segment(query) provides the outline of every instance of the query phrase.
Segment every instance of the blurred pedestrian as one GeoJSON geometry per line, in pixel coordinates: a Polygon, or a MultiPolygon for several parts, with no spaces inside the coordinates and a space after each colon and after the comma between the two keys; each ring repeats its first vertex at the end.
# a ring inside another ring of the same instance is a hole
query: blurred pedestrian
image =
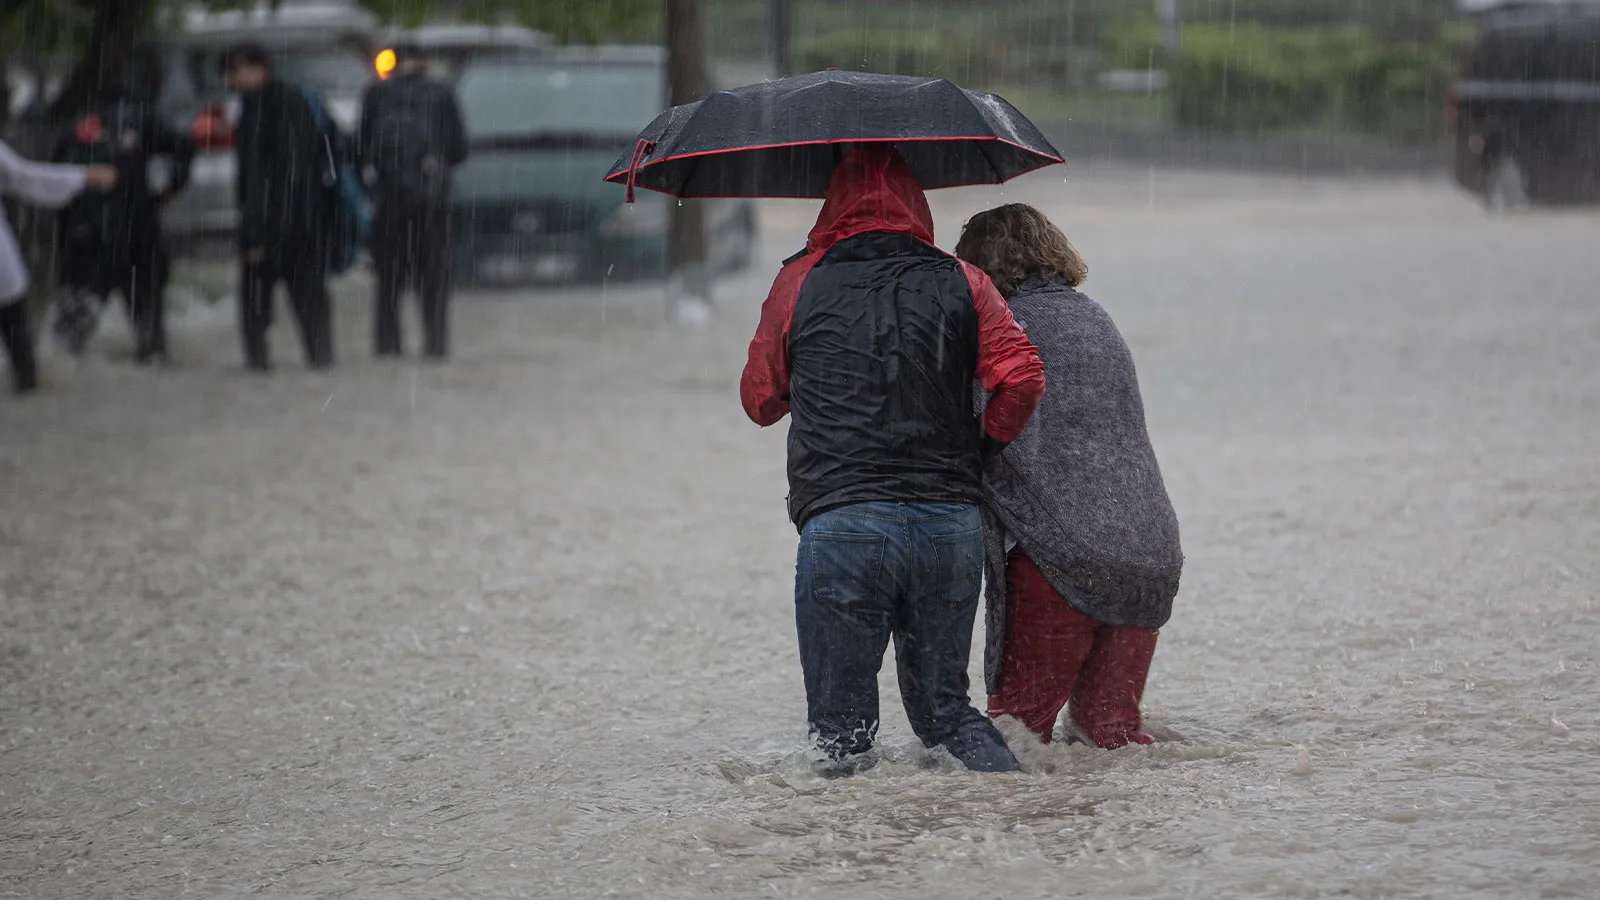
{"type": "Polygon", "coordinates": [[[834,173],[805,250],[785,263],[765,301],[740,387],[748,417],[766,427],[789,415],[789,515],[800,531],[795,593],[797,626],[812,737],[827,756],[823,774],[846,774],[866,767],[879,723],[877,676],[887,644],[893,637],[902,700],[914,732],[929,747],[942,745],[970,769],[1008,772],[1017,766],[1000,733],[969,701],[968,661],[982,575],[981,458],[985,446],[1012,440],[1022,429],[1045,388],[1039,357],[985,274],[934,247],[932,217],[921,187],[901,156],[888,145],[864,145],[846,152],[834,173]],[[974,380],[993,393],[981,422],[974,417],[974,380]]]}
{"type": "Polygon", "coordinates": [[[1070,731],[1081,740],[1105,748],[1153,742],[1142,729],[1140,704],[1159,628],[1169,620],[1183,562],[1178,524],[1150,441],[1132,354],[1106,310],[1077,290],[1088,269],[1065,235],[1035,207],[1012,203],[975,215],[965,225],[955,253],[989,274],[1042,358],[1051,389],[1019,438],[985,463],[984,498],[989,599],[986,656],[990,716],[1012,715],[1047,743],[1060,711],[1069,704],[1070,731]]]}
{"type": "Polygon", "coordinates": [[[72,355],[81,354],[96,328],[101,309],[112,291],[120,293],[136,336],[136,359],[143,365],[166,360],[165,297],[170,261],[158,210],[186,186],[195,149],[190,139],[166,125],[143,97],[120,85],[109,92],[95,108],[64,130],[55,147],[54,160],[78,164],[107,162],[118,170],[118,185],[114,192],[78,195],[60,214],[59,279],[63,294],[58,304],[55,330],[59,340],[72,355]],[[152,193],[147,173],[152,156],[165,156],[169,164],[169,181],[160,193],[152,193]]]}
{"type": "Polygon", "coordinates": [[[328,368],[334,359],[331,309],[326,285],[334,199],[330,189],[336,168],[310,102],[300,88],[276,78],[268,51],[257,43],[241,43],[228,48],[221,61],[227,84],[241,96],[241,112],[236,130],[237,200],[240,208],[239,245],[241,249],[240,320],[246,367],[263,372],[272,368],[266,335],[273,321],[273,290],[280,280],[287,288],[309,367],[328,368]]]}
{"type": "Polygon", "coordinates": [[[362,168],[371,170],[375,179],[376,216],[370,246],[377,274],[375,309],[375,351],[378,356],[397,356],[403,353],[400,300],[408,286],[419,293],[426,356],[437,359],[447,357],[451,254],[449,220],[451,170],[466,160],[467,148],[459,109],[451,88],[427,76],[426,58],[418,47],[403,44],[393,48],[396,65],[387,79],[374,84],[366,91],[358,137],[358,154],[362,168]]]}
{"type": "MultiPolygon", "coordinates": [[[[86,188],[99,191],[111,190],[117,183],[117,168],[102,164],[83,166],[42,164],[26,160],[0,140],[0,196],[14,196],[32,204],[47,207],[61,207],[86,188]]],[[[37,388],[37,370],[31,333],[28,325],[25,298],[28,287],[28,274],[22,254],[5,216],[0,214],[0,338],[10,359],[14,390],[21,395],[37,388]]]]}

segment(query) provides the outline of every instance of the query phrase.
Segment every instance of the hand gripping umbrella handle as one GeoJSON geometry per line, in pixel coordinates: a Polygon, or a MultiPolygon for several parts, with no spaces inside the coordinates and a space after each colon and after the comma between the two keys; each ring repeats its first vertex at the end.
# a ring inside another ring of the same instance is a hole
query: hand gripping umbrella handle
{"type": "Polygon", "coordinates": [[[635,199],[635,189],[636,175],[639,167],[644,158],[654,149],[656,142],[641,138],[636,141],[630,161],[626,183],[625,194],[625,202],[633,203],[635,199]]]}

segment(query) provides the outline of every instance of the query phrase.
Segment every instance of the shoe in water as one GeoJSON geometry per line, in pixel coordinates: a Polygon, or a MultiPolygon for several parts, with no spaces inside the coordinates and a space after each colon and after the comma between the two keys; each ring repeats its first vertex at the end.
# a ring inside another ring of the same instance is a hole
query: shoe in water
{"type": "Polygon", "coordinates": [[[1157,743],[1156,738],[1149,734],[1138,730],[1122,733],[1114,732],[1100,735],[1097,741],[1075,723],[1068,721],[1064,727],[1066,742],[1099,747],[1103,749],[1118,749],[1129,744],[1148,746],[1157,743]]]}
{"type": "Polygon", "coordinates": [[[970,770],[981,772],[1014,772],[1019,770],[1018,762],[997,730],[986,721],[979,726],[970,727],[944,742],[943,746],[970,770]]]}
{"type": "Polygon", "coordinates": [[[870,750],[836,759],[829,757],[814,761],[811,767],[813,774],[826,779],[846,778],[863,773],[873,768],[878,763],[878,756],[874,751],[870,750]]]}

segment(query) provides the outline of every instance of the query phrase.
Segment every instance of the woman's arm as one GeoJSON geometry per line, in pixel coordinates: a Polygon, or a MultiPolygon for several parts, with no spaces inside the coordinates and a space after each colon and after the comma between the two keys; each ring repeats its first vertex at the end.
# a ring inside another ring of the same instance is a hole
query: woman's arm
{"type": "Polygon", "coordinates": [[[55,208],[62,207],[87,186],[88,170],[80,166],[39,163],[25,159],[4,142],[0,140],[0,193],[15,196],[33,205],[55,208]]]}

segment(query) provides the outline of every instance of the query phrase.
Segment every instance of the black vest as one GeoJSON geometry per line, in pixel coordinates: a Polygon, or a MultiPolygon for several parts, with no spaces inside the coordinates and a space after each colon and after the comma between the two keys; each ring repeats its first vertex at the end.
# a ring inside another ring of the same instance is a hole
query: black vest
{"type": "Polygon", "coordinates": [[[790,322],[789,353],[790,429],[788,439],[789,510],[797,527],[814,514],[854,503],[880,501],[976,503],[981,494],[980,425],[974,414],[973,393],[978,351],[978,322],[970,285],[957,259],[908,235],[873,232],[852,236],[833,245],[808,273],[800,289],[790,322]]]}

